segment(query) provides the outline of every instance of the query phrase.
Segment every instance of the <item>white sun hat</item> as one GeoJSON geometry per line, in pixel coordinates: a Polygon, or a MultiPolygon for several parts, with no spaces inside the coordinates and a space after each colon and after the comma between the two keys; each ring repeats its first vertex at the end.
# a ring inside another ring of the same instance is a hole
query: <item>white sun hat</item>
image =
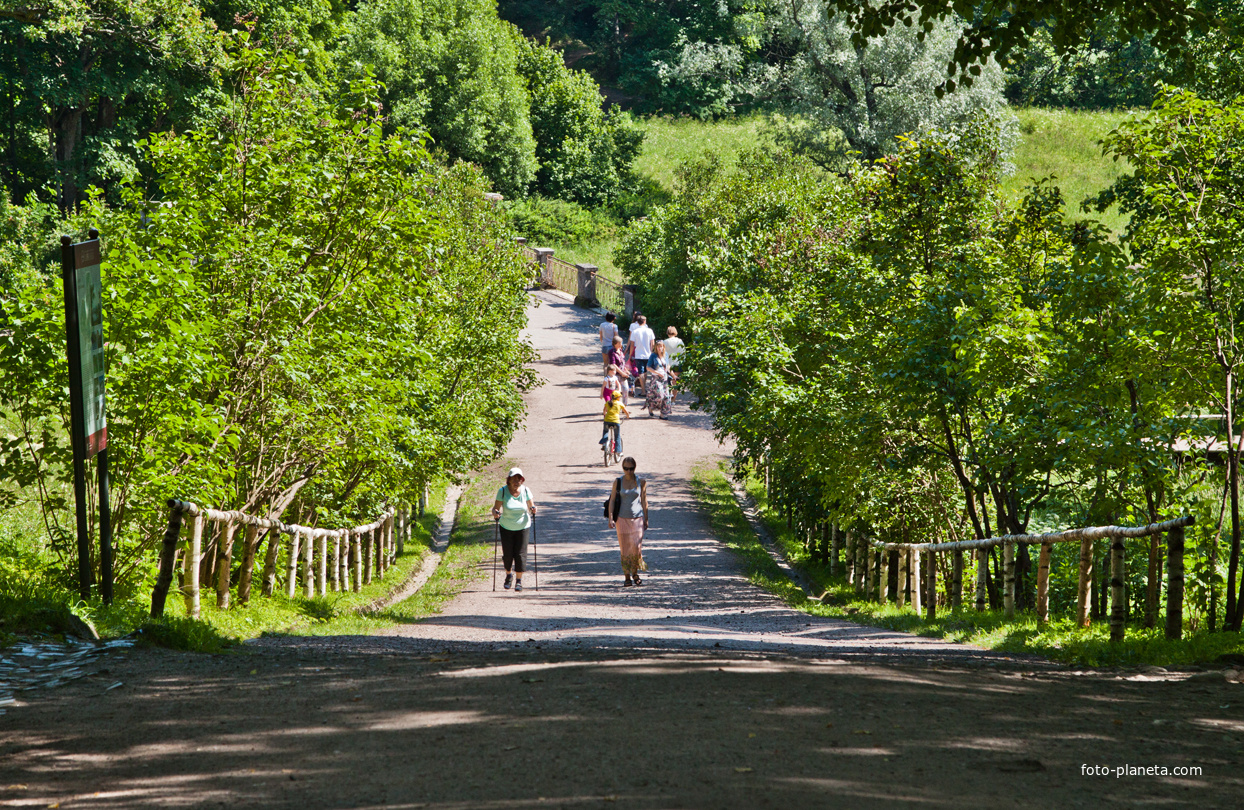
{"type": "Polygon", "coordinates": [[[507,479],[511,478],[516,476],[525,478],[521,469],[517,467],[513,467],[508,471],[507,479]]]}

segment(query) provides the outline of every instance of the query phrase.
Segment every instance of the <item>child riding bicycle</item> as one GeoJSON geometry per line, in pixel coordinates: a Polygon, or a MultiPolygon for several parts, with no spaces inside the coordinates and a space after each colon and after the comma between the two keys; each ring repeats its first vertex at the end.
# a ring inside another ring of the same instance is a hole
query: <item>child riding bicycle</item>
{"type": "Polygon", "coordinates": [[[615,452],[619,454],[622,452],[622,442],[620,432],[620,423],[623,416],[629,418],[630,414],[622,400],[621,391],[613,390],[610,401],[605,404],[603,412],[603,430],[599,445],[605,447],[612,431],[615,448],[615,452]]]}

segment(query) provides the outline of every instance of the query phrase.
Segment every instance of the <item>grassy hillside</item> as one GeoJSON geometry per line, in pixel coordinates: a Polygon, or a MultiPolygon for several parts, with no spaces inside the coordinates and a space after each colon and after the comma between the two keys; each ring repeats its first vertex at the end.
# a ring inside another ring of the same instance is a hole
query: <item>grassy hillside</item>
{"type": "Polygon", "coordinates": [[[1130,113],[1123,112],[1088,112],[1031,108],[1015,110],[1020,123],[1021,137],[1013,159],[1017,171],[1003,183],[1004,191],[1017,199],[1035,179],[1053,176],[1063,192],[1069,216],[1074,219],[1098,218],[1117,234],[1125,226],[1125,219],[1113,209],[1100,216],[1081,212],[1080,203],[1087,197],[1095,195],[1127,170],[1127,165],[1104,158],[1099,141],[1130,113]]]}
{"type": "Polygon", "coordinates": [[[646,135],[642,152],[635,164],[635,169],[640,175],[652,178],[668,190],[673,190],[677,170],[681,165],[710,151],[716,151],[728,156],[772,142],[765,132],[765,122],[762,116],[752,115],[707,122],[688,118],[668,118],[654,117],[641,120],[646,135]]]}
{"type": "MultiPolygon", "coordinates": [[[[1013,160],[1015,172],[1003,181],[1003,192],[1017,200],[1036,179],[1054,176],[1064,195],[1068,215],[1073,219],[1098,218],[1115,234],[1123,229],[1126,220],[1114,209],[1100,216],[1081,212],[1082,201],[1104,189],[1127,168],[1101,155],[1100,140],[1129,113],[1123,112],[1089,112],[1032,108],[1016,110],[1021,134],[1013,160]]],[[[653,179],[670,192],[674,190],[678,168],[688,161],[715,151],[728,160],[746,150],[772,144],[763,116],[754,115],[708,122],[687,118],[641,118],[646,134],[642,152],[634,167],[641,176],[653,179]]],[[[558,248],[558,255],[570,261],[596,263],[609,278],[618,278],[612,255],[619,239],[614,234],[574,246],[558,248]]]]}

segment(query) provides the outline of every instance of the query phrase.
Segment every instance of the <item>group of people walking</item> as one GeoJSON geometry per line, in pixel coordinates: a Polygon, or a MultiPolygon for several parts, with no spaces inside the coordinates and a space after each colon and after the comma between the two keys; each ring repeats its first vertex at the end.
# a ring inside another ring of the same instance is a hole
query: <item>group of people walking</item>
{"type": "MultiPolygon", "coordinates": [[[[601,440],[602,445],[613,436],[618,454],[622,452],[621,419],[630,415],[626,402],[637,392],[642,392],[649,415],[667,419],[672,411],[679,358],[685,347],[674,326],[668,327],[665,339],[658,341],[645,316],[636,312],[630,332],[630,340],[624,344],[613,313],[608,313],[599,328],[605,378],[602,388],[604,429],[601,440]]],[[[622,475],[613,482],[605,508],[607,523],[616,533],[625,586],[641,586],[647,567],[643,555],[643,541],[649,520],[648,483],[638,476],[636,459],[627,455],[622,462],[622,475]]],[[[498,490],[492,510],[505,569],[504,588],[522,592],[528,544],[536,512],[536,506],[521,469],[510,468],[504,485],[498,490]]]]}
{"type": "Polygon", "coordinates": [[[624,343],[616,323],[616,316],[609,312],[598,328],[605,376],[601,391],[605,403],[602,415],[604,425],[600,442],[603,447],[612,434],[618,454],[622,453],[621,418],[630,418],[629,397],[641,392],[650,417],[655,416],[662,420],[670,418],[676,395],[677,368],[684,346],[675,326],[668,326],[665,340],[657,340],[644,315],[636,311],[629,334],[630,340],[624,343]]]}

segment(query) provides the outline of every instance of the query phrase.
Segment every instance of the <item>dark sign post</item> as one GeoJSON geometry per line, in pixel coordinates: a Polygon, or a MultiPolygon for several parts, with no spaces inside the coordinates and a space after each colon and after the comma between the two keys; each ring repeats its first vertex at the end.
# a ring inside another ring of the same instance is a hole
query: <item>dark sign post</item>
{"type": "Polygon", "coordinates": [[[91,570],[86,491],[86,461],[98,455],[99,489],[99,538],[100,542],[101,596],[106,603],[112,600],[112,548],[107,451],[107,432],[105,410],[105,377],[101,279],[100,272],[101,256],[98,230],[90,229],[90,241],[74,244],[69,236],[62,236],[62,262],[69,371],[77,540],[79,563],[79,593],[84,600],[89,598],[93,576],[91,570]]]}

